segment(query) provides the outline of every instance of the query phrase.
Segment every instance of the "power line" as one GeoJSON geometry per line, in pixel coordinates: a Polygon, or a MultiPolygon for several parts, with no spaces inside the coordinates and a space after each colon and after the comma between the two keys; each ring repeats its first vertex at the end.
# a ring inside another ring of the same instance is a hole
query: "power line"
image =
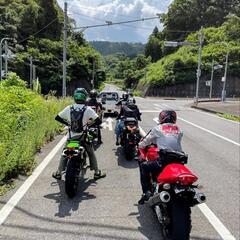
{"type": "MultiPolygon", "coordinates": [[[[106,22],[108,21],[106,19],[102,19],[90,16],[85,15],[80,13],[74,13],[74,14],[87,18],[96,19],[98,21],[107,23],[106,22]]],[[[132,25],[122,24],[123,25],[127,27],[130,27],[138,29],[152,30],[154,28],[141,27],[137,27],[132,25]]]]}
{"type": "Polygon", "coordinates": [[[155,19],[159,19],[159,17],[147,17],[149,18],[144,18],[132,20],[118,22],[106,21],[106,23],[104,24],[91,25],[78,27],[72,28],[76,30],[78,29],[82,29],[85,30],[89,28],[94,28],[107,26],[118,25],[127,23],[138,22],[151,20],[155,19]]]}
{"type": "Polygon", "coordinates": [[[54,19],[41,29],[33,34],[32,34],[28,37],[24,39],[19,41],[19,42],[16,43],[19,44],[25,41],[38,34],[48,27],[52,24],[57,20],[59,19],[57,18],[54,19]]]}

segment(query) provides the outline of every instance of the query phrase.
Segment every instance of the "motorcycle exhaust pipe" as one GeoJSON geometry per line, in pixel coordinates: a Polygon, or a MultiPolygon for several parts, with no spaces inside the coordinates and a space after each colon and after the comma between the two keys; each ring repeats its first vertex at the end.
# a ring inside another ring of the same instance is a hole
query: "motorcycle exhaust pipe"
{"type": "Polygon", "coordinates": [[[202,203],[206,202],[206,197],[204,193],[196,193],[193,200],[193,205],[201,204],[202,203]]]}
{"type": "Polygon", "coordinates": [[[163,192],[158,193],[153,196],[149,198],[148,203],[151,207],[160,203],[165,203],[169,202],[171,197],[170,198],[170,194],[166,191],[161,191],[163,192]]]}

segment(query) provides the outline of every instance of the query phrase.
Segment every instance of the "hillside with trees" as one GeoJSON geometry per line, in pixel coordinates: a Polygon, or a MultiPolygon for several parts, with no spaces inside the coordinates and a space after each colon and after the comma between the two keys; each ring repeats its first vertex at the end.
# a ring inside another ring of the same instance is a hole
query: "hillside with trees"
{"type": "MultiPolygon", "coordinates": [[[[62,54],[63,42],[62,38],[63,24],[63,12],[55,0],[44,1],[42,0],[31,0],[27,1],[23,0],[0,0],[0,39],[5,37],[12,38],[8,42],[10,48],[16,56],[9,61],[9,70],[17,73],[22,79],[29,80],[29,58],[33,56],[33,62],[36,66],[36,72],[42,86],[42,92],[45,94],[51,90],[56,91],[58,95],[61,95],[62,87],[62,54]]],[[[85,40],[82,33],[77,33],[73,31],[72,26],[73,20],[69,18],[68,25],[68,66],[67,64],[68,77],[67,82],[69,93],[77,86],[83,86],[89,89],[93,66],[93,61],[96,69],[102,69],[102,63],[100,54],[91,47],[85,40]]],[[[101,75],[98,80],[102,81],[102,77],[101,75]]]]}
{"type": "Polygon", "coordinates": [[[129,57],[132,58],[136,57],[139,54],[143,54],[144,52],[144,47],[145,45],[141,43],[136,43],[118,42],[100,41],[91,41],[90,43],[93,47],[95,49],[99,52],[104,56],[116,54],[124,54],[129,57]]]}
{"type": "Polygon", "coordinates": [[[194,43],[199,43],[200,28],[203,26],[204,39],[202,57],[202,78],[210,77],[212,61],[224,65],[227,52],[229,50],[228,69],[228,75],[234,78],[239,78],[240,69],[239,65],[240,53],[240,37],[239,33],[240,25],[240,1],[236,0],[224,1],[226,0],[216,1],[184,0],[175,0],[169,7],[168,13],[162,14],[161,19],[164,26],[162,32],[155,28],[150,36],[145,48],[145,56],[152,58],[152,63],[148,65],[146,75],[142,75],[138,88],[141,90],[150,86],[172,86],[178,84],[192,83],[196,81],[196,73],[198,58],[198,44],[194,46],[174,47],[164,47],[164,41],[186,41],[194,43]]]}

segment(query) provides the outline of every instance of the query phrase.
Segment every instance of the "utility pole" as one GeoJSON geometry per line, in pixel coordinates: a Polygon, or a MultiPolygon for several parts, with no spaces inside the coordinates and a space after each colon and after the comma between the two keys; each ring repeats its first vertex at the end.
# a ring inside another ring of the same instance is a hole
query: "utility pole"
{"type": "Polygon", "coordinates": [[[210,90],[209,97],[211,100],[212,96],[212,88],[213,80],[214,66],[214,60],[212,60],[212,68],[211,75],[210,86],[210,90]]]}
{"type": "Polygon", "coordinates": [[[229,49],[227,45],[227,50],[226,59],[225,66],[224,79],[223,77],[224,81],[223,85],[222,96],[221,101],[224,102],[226,98],[226,85],[227,75],[228,63],[229,53],[229,49]]]}
{"type": "Polygon", "coordinates": [[[196,102],[196,106],[198,105],[199,91],[199,85],[201,74],[201,70],[202,54],[202,49],[204,38],[203,27],[201,27],[199,39],[199,43],[198,58],[198,62],[197,75],[196,92],[196,98],[195,96],[196,100],[195,100],[196,102]]]}
{"type": "Polygon", "coordinates": [[[8,70],[8,48],[7,39],[5,42],[5,78],[7,78],[8,70]]]}
{"type": "Polygon", "coordinates": [[[95,70],[95,61],[93,58],[93,63],[92,76],[92,89],[94,89],[94,84],[95,70]]]}
{"type": "Polygon", "coordinates": [[[2,80],[3,74],[3,70],[2,72],[3,68],[3,60],[2,62],[3,58],[2,49],[3,42],[8,40],[10,38],[2,38],[0,42],[0,80],[2,80]]]}
{"type": "Polygon", "coordinates": [[[65,97],[66,97],[66,81],[67,69],[66,64],[67,66],[67,2],[64,2],[64,36],[63,53],[63,71],[62,88],[62,96],[65,97]]]}
{"type": "Polygon", "coordinates": [[[33,85],[33,58],[31,55],[29,59],[30,61],[30,82],[29,80],[30,85],[30,89],[32,89],[33,85]]]}
{"type": "Polygon", "coordinates": [[[36,80],[36,65],[33,65],[33,70],[32,68],[33,76],[33,80],[36,80]]]}

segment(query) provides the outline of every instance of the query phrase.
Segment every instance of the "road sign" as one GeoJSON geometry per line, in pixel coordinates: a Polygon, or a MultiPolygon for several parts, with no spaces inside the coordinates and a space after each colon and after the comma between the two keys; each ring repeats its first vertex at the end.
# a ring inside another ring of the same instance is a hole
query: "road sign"
{"type": "Polygon", "coordinates": [[[177,47],[178,46],[178,42],[169,41],[165,41],[164,44],[164,46],[169,47],[177,47]]]}
{"type": "Polygon", "coordinates": [[[209,80],[205,82],[206,84],[206,86],[210,86],[211,85],[211,81],[209,80]]]}
{"type": "Polygon", "coordinates": [[[217,64],[219,65],[216,65],[212,68],[215,70],[217,70],[223,68],[223,65],[217,64]]]}
{"type": "Polygon", "coordinates": [[[226,79],[224,78],[226,77],[222,77],[222,82],[225,82],[226,79]]]}

